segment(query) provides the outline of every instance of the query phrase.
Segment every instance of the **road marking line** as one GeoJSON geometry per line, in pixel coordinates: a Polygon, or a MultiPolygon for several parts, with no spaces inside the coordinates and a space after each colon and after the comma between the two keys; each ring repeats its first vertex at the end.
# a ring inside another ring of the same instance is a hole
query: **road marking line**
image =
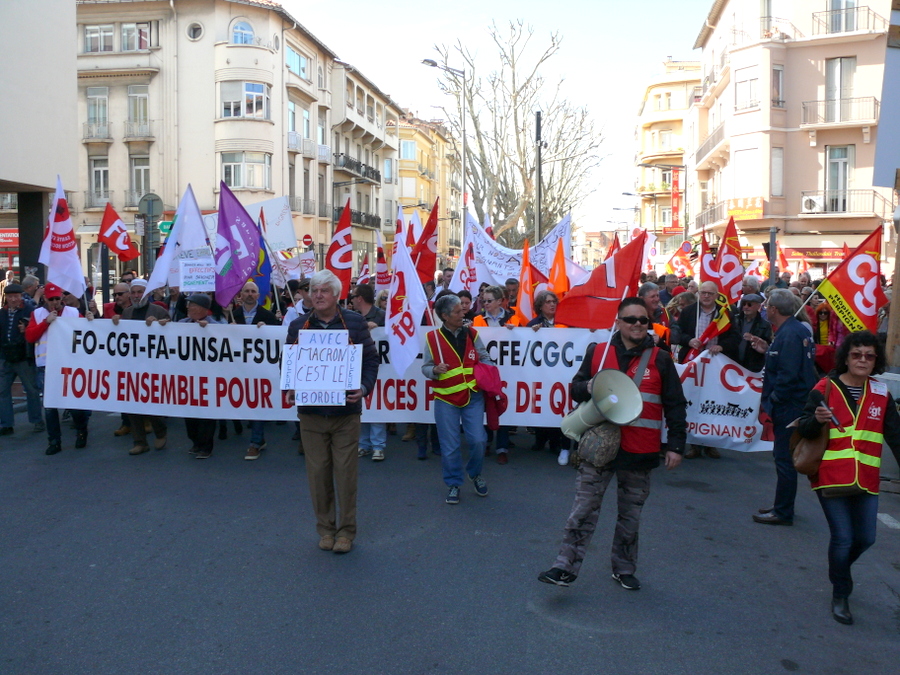
{"type": "Polygon", "coordinates": [[[887,514],[883,513],[879,513],[877,517],[880,521],[890,528],[895,529],[900,529],[900,521],[887,514]]]}

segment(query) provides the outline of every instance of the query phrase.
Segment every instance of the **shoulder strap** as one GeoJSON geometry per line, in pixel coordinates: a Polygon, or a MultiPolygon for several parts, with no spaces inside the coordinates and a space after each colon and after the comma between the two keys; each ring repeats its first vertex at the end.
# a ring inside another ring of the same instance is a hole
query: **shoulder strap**
{"type": "Polygon", "coordinates": [[[655,352],[657,348],[653,347],[651,348],[645,349],[640,358],[633,380],[636,386],[639,388],[643,378],[643,374],[645,371],[650,358],[653,352],[655,352]]]}

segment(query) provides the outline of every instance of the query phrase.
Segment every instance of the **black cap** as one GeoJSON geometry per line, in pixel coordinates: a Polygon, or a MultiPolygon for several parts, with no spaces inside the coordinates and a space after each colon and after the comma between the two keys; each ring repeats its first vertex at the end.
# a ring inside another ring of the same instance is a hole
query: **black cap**
{"type": "Polygon", "coordinates": [[[210,298],[206,294],[200,293],[195,293],[188,297],[188,302],[201,306],[208,310],[211,306],[211,302],[210,298]]]}
{"type": "Polygon", "coordinates": [[[24,291],[23,287],[19,284],[15,283],[11,283],[6,285],[4,289],[4,293],[14,294],[18,293],[19,294],[23,293],[24,291]]]}

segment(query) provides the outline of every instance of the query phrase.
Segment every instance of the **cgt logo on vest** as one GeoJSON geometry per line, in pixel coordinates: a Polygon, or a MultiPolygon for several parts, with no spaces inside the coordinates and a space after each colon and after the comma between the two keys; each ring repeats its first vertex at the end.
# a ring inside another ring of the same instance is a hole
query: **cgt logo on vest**
{"type": "Polygon", "coordinates": [[[881,410],[877,404],[872,404],[868,410],[868,419],[879,419],[881,410]]]}
{"type": "Polygon", "coordinates": [[[392,323],[391,330],[400,339],[401,345],[405,345],[407,340],[415,334],[415,322],[412,314],[409,310],[404,271],[395,271],[389,293],[389,311],[392,323]]]}

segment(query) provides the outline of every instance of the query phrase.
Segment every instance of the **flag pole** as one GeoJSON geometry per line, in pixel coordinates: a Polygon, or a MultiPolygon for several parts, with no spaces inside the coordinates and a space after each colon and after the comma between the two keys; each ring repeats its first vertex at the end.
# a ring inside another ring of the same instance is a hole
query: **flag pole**
{"type": "MultiPolygon", "coordinates": [[[[269,244],[265,235],[260,227],[260,233],[267,250],[269,251],[270,262],[274,262],[280,273],[286,280],[287,276],[279,261],[272,250],[272,248],[269,244]]],[[[281,313],[280,299],[279,298],[280,293],[276,289],[275,298],[277,311],[281,313]]]]}
{"type": "Polygon", "coordinates": [[[803,311],[805,306],[811,301],[813,296],[816,294],[815,291],[809,295],[805,301],[801,304],[800,308],[795,312],[794,317],[796,317],[803,311]]]}
{"type": "MultiPolygon", "coordinates": [[[[606,360],[611,343],[612,338],[615,333],[615,322],[617,319],[617,315],[613,325],[610,330],[611,334],[609,339],[606,345],[603,356],[600,362],[600,368],[602,371],[602,367],[606,360]]],[[[630,286],[626,284],[625,290],[621,299],[620,302],[622,301],[627,297],[630,286]]]]}

